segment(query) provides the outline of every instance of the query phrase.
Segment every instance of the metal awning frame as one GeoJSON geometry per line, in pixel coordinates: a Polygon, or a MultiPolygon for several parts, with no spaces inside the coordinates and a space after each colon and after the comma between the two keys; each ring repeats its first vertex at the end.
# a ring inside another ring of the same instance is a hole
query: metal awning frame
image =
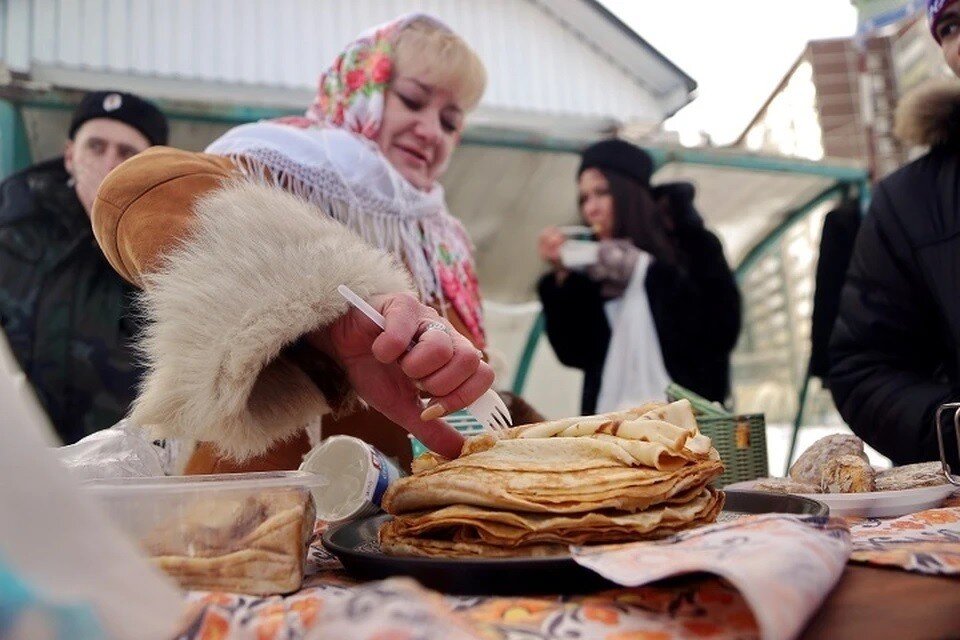
{"type": "MultiPolygon", "coordinates": [[[[768,253],[791,227],[805,219],[812,211],[825,202],[856,196],[859,200],[862,214],[866,212],[870,196],[870,183],[868,171],[864,168],[750,153],[737,153],[726,150],[670,149],[646,147],[659,169],[670,163],[681,163],[715,167],[721,167],[760,172],[770,172],[827,178],[833,181],[830,185],[812,198],[787,211],[780,222],[749,249],[733,271],[737,280],[741,282],[752,267],[768,253]]],[[[537,316],[532,325],[519,359],[511,390],[517,395],[521,395],[525,386],[531,364],[545,327],[544,317],[541,311],[537,316]]]]}

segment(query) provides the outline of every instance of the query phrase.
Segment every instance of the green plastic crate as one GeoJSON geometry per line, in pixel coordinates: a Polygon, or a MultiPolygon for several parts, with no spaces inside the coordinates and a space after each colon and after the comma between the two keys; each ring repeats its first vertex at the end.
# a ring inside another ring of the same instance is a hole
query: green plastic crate
{"type": "Polygon", "coordinates": [[[735,415],[728,412],[718,405],[676,384],[671,384],[667,390],[667,397],[672,400],[686,399],[690,401],[696,415],[700,431],[711,439],[714,448],[718,451],[726,470],[713,484],[719,488],[729,484],[768,476],[768,462],[764,414],[735,415]]]}
{"type": "MultiPolygon", "coordinates": [[[[450,424],[465,437],[481,434],[485,432],[485,428],[470,414],[464,410],[460,410],[442,419],[450,424]]],[[[420,441],[411,435],[410,438],[413,459],[429,450],[420,441]]]]}
{"type": "Polygon", "coordinates": [[[765,432],[765,421],[762,413],[748,415],[732,415],[724,417],[698,417],[699,430],[711,440],[725,466],[725,471],[713,484],[720,488],[729,484],[768,476],[768,462],[765,432]]]}

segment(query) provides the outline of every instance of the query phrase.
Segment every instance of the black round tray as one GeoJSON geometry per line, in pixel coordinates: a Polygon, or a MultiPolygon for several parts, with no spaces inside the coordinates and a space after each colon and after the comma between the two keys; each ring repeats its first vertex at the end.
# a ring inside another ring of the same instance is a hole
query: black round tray
{"type": "MultiPolygon", "coordinates": [[[[450,594],[493,595],[586,593],[616,586],[595,573],[578,565],[569,555],[541,558],[509,558],[445,559],[386,555],[379,549],[378,532],[381,525],[393,516],[380,514],[331,526],[322,536],[322,545],[337,557],[352,576],[366,581],[400,575],[412,577],[427,587],[450,594]]],[[[815,500],[798,496],[742,491],[726,491],[726,501],[720,520],[734,519],[737,515],[780,513],[826,516],[830,509],[815,500]]]]}

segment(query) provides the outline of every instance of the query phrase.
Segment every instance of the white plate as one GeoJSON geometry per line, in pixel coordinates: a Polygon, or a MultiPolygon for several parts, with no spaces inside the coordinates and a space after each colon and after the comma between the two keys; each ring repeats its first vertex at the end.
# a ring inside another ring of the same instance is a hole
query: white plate
{"type": "Polygon", "coordinates": [[[573,269],[584,268],[596,263],[598,259],[599,247],[599,243],[585,240],[575,240],[571,239],[566,241],[561,245],[559,250],[561,263],[568,268],[573,269]]]}
{"type": "MultiPolygon", "coordinates": [[[[831,516],[890,517],[900,516],[938,507],[959,487],[949,484],[902,490],[844,494],[836,493],[798,494],[821,502],[829,506],[831,516]]],[[[755,481],[745,481],[724,486],[724,490],[754,490],[755,481]]]]}

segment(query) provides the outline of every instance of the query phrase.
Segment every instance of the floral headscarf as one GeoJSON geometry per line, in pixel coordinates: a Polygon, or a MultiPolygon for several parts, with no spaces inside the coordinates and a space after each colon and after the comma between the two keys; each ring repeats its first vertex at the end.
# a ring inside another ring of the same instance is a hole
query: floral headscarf
{"type": "Polygon", "coordinates": [[[307,112],[307,117],[317,121],[325,120],[336,126],[345,127],[372,140],[376,138],[381,127],[384,105],[384,94],[392,77],[393,67],[394,43],[402,26],[401,21],[394,21],[365,38],[358,39],[339,55],[331,68],[320,76],[316,100],[307,112]]]}
{"type": "Polygon", "coordinates": [[[396,171],[375,144],[382,123],[386,91],[394,70],[395,43],[400,32],[413,21],[428,20],[443,29],[450,29],[434,17],[423,14],[410,14],[368,31],[349,44],[319,79],[317,97],[304,114],[235,128],[208,147],[207,152],[232,157],[246,174],[265,179],[270,176],[275,183],[316,203],[373,244],[398,255],[410,270],[423,301],[453,306],[479,346],[485,345],[482,308],[470,241],[460,222],[447,213],[442,187],[436,185],[428,192],[419,191],[396,171]]]}
{"type": "Polygon", "coordinates": [[[337,57],[334,62],[319,78],[315,100],[302,117],[281,118],[275,121],[296,126],[330,126],[347,129],[371,140],[376,140],[382,122],[385,94],[393,74],[395,42],[401,30],[414,20],[431,20],[443,29],[448,28],[435,19],[423,14],[411,14],[365,32],[347,46],[337,57]]]}

